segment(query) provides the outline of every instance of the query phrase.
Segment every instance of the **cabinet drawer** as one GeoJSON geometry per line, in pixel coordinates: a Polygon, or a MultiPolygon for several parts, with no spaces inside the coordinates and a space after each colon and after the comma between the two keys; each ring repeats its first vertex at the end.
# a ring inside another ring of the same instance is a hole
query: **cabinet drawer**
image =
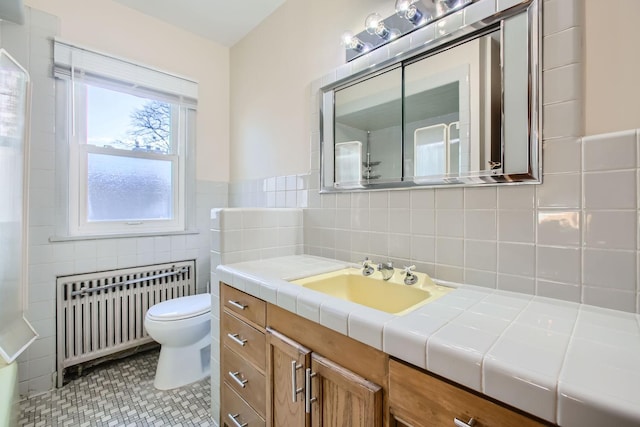
{"type": "Polygon", "coordinates": [[[232,427],[246,426],[247,427],[263,427],[266,425],[265,420],[261,417],[237,394],[226,384],[224,384],[222,403],[221,421],[225,426],[232,427]]]}
{"type": "Polygon", "coordinates": [[[239,317],[264,329],[266,318],[266,302],[240,291],[225,284],[221,285],[221,296],[224,307],[233,312],[239,317]]]}
{"type": "Polygon", "coordinates": [[[457,418],[465,422],[472,418],[476,420],[475,427],[503,427],[518,426],[523,427],[548,425],[497,404],[489,400],[416,369],[394,360],[390,360],[389,369],[389,399],[391,412],[403,421],[415,427],[424,426],[438,426],[453,425],[453,419],[457,418]]]}
{"type": "Polygon", "coordinates": [[[266,382],[265,376],[254,367],[241,358],[241,357],[224,345],[223,352],[223,365],[221,370],[221,374],[228,386],[238,393],[247,403],[263,417],[265,417],[266,404],[265,406],[266,382]]]}
{"type": "Polygon", "coordinates": [[[246,360],[250,361],[263,373],[265,368],[266,344],[265,334],[230,314],[225,312],[222,318],[222,336],[223,344],[234,351],[246,360]]]}

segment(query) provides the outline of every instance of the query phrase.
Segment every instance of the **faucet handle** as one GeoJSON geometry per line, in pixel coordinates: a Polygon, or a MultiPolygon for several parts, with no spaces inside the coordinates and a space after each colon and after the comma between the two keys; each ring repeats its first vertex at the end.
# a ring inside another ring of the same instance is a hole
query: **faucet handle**
{"type": "Polygon", "coordinates": [[[368,267],[374,262],[368,258],[370,257],[365,257],[365,258],[361,263],[362,267],[366,268],[367,267],[368,267]]]}
{"type": "Polygon", "coordinates": [[[412,274],[412,271],[416,269],[415,265],[410,265],[412,266],[404,266],[403,269],[404,274],[412,274]]]}
{"type": "Polygon", "coordinates": [[[363,270],[362,273],[364,276],[368,276],[372,275],[375,271],[373,267],[372,266],[372,261],[367,257],[364,258],[366,259],[362,261],[362,266],[363,270]]]}
{"type": "Polygon", "coordinates": [[[418,276],[413,273],[413,270],[415,270],[415,265],[410,265],[412,266],[404,266],[403,273],[405,275],[404,282],[407,285],[412,285],[418,282],[418,276]]]}

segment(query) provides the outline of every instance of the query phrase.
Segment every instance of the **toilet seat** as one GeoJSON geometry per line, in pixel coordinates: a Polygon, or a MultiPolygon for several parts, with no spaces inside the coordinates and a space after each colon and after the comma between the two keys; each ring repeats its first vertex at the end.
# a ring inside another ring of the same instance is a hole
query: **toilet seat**
{"type": "Polygon", "coordinates": [[[153,306],[148,311],[146,317],[151,320],[165,322],[182,320],[202,315],[210,312],[211,304],[211,294],[199,294],[197,295],[187,296],[164,301],[153,306]]]}

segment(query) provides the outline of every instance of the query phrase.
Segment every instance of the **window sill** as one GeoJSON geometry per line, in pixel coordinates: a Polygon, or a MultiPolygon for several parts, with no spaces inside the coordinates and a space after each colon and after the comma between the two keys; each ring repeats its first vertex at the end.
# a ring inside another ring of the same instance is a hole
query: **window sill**
{"type": "Polygon", "coordinates": [[[49,243],[75,241],[94,240],[111,239],[132,238],[155,237],[169,236],[190,235],[195,235],[200,234],[200,230],[184,230],[186,231],[166,232],[134,233],[120,234],[98,235],[63,236],[56,235],[49,237],[49,243]]]}

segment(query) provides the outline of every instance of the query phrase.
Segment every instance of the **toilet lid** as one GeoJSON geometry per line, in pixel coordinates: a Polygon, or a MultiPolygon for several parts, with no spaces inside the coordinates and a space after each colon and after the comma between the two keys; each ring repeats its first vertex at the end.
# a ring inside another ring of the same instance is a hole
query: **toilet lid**
{"type": "Polygon", "coordinates": [[[211,302],[211,295],[207,293],[171,299],[160,303],[153,306],[148,310],[147,315],[150,319],[164,321],[178,320],[193,317],[210,312],[211,302]]]}

